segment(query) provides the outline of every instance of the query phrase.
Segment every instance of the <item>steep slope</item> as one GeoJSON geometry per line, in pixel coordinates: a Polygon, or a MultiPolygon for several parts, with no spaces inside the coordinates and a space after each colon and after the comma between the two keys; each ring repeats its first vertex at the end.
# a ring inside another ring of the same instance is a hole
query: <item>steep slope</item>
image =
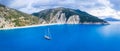
{"type": "Polygon", "coordinates": [[[58,7],[60,8],[56,8],[43,10],[37,13],[33,13],[32,15],[37,16],[43,19],[48,23],[53,23],[66,24],[107,24],[107,22],[103,20],[89,14],[85,12],[78,10],[76,10],[68,8],[58,7]]]}
{"type": "Polygon", "coordinates": [[[1,4],[0,5],[0,28],[14,27],[22,26],[33,25],[43,22],[41,21],[43,20],[39,21],[41,20],[37,17],[31,15],[25,14],[27,13],[23,13],[14,9],[10,8],[7,7],[1,4]]]}

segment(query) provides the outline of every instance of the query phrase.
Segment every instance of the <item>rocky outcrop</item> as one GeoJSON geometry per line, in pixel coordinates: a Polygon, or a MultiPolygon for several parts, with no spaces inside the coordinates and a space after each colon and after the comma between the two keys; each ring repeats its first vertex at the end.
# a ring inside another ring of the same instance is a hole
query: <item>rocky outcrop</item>
{"type": "Polygon", "coordinates": [[[48,23],[52,23],[65,24],[66,22],[66,20],[65,13],[61,13],[61,11],[59,11],[54,17],[52,13],[50,17],[50,22],[48,23]]]}
{"type": "Polygon", "coordinates": [[[67,22],[67,24],[79,24],[80,19],[78,15],[72,15],[74,16],[70,16],[67,22]]]}
{"type": "Polygon", "coordinates": [[[67,19],[65,16],[65,13],[62,13],[59,18],[58,23],[63,24],[65,24],[67,19]]]}
{"type": "Polygon", "coordinates": [[[39,18],[25,13],[23,13],[14,9],[10,8],[0,4],[0,28],[16,27],[25,26],[31,25],[42,24],[46,23],[44,20],[44,19],[39,18]]]}
{"type": "Polygon", "coordinates": [[[62,24],[99,24],[97,23],[102,24],[107,24],[107,22],[103,20],[89,14],[85,12],[78,10],[66,8],[61,8],[63,7],[57,8],[49,9],[41,11],[37,13],[34,13],[31,15],[24,13],[23,13],[19,11],[5,6],[0,4],[0,28],[16,27],[25,26],[31,25],[44,24],[49,24],[53,23],[62,24]]]}
{"type": "Polygon", "coordinates": [[[50,15],[50,22],[47,23],[52,23],[65,24],[79,24],[79,22],[80,20],[78,15],[74,15],[69,17],[67,21],[67,19],[65,15],[65,13],[63,13],[60,11],[54,16],[52,16],[53,14],[50,15]]]}
{"type": "Polygon", "coordinates": [[[102,24],[109,24],[107,22],[103,20],[98,18],[98,17],[93,16],[85,12],[78,10],[71,9],[67,8],[65,8],[59,7],[61,8],[56,8],[44,10],[37,13],[33,13],[32,15],[36,16],[45,20],[47,24],[48,23],[52,23],[65,24],[99,24],[97,23],[102,24]]]}

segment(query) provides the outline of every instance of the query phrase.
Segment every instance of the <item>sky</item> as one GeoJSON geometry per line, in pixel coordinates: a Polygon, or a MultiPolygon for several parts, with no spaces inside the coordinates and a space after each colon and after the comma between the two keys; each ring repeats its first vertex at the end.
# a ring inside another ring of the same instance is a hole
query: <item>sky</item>
{"type": "Polygon", "coordinates": [[[78,10],[84,11],[92,15],[96,16],[100,18],[104,18],[111,17],[115,18],[120,19],[120,2],[119,4],[120,0],[0,0],[0,3],[7,6],[11,8],[13,8],[26,13],[30,14],[36,12],[38,12],[42,10],[47,9],[59,7],[63,7],[75,9],[80,9],[78,10]]]}

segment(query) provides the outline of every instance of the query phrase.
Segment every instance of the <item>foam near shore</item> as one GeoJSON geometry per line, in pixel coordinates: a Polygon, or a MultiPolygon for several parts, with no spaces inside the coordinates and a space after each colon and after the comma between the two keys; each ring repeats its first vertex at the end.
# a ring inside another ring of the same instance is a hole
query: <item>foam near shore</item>
{"type": "Polygon", "coordinates": [[[6,30],[15,29],[28,28],[34,27],[45,26],[56,25],[60,25],[56,23],[52,23],[54,24],[43,24],[35,25],[27,26],[15,27],[4,28],[0,28],[0,30],[6,30]]]}
{"type": "MultiPolygon", "coordinates": [[[[52,23],[50,24],[40,24],[36,25],[26,26],[16,27],[12,27],[4,28],[0,28],[0,30],[8,30],[15,29],[28,28],[35,27],[44,26],[57,25],[64,25],[61,23],[52,23]]],[[[96,24],[100,25],[102,24],[100,23],[82,23],[85,24],[96,24]]],[[[108,24],[108,23],[104,24],[101,25],[109,25],[108,24]]]]}

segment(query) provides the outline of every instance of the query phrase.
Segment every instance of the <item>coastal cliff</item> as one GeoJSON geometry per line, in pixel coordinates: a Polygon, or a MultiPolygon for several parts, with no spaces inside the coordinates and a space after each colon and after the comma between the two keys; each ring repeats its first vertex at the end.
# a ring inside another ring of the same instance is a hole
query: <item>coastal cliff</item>
{"type": "Polygon", "coordinates": [[[47,24],[53,24],[51,23],[60,24],[108,24],[107,22],[103,20],[98,18],[98,17],[93,16],[85,12],[78,10],[67,8],[60,7],[58,8],[49,9],[43,10],[37,13],[34,13],[30,15],[31,14],[27,14],[11,8],[5,6],[1,4],[0,5],[0,28],[6,28],[15,27],[28,26],[32,25],[47,24]]]}
{"type": "Polygon", "coordinates": [[[0,5],[0,28],[4,28],[15,27],[26,26],[31,25],[35,25],[39,23],[43,22],[42,18],[40,21],[40,18],[34,16],[24,13],[23,13],[19,11],[5,6],[1,4],[0,5]]]}
{"type": "Polygon", "coordinates": [[[93,16],[85,12],[78,10],[68,8],[58,7],[60,8],[56,8],[43,10],[37,13],[33,13],[32,15],[36,16],[45,20],[47,24],[48,22],[49,24],[52,23],[65,24],[109,24],[107,22],[103,20],[98,18],[98,17],[93,16]]]}

